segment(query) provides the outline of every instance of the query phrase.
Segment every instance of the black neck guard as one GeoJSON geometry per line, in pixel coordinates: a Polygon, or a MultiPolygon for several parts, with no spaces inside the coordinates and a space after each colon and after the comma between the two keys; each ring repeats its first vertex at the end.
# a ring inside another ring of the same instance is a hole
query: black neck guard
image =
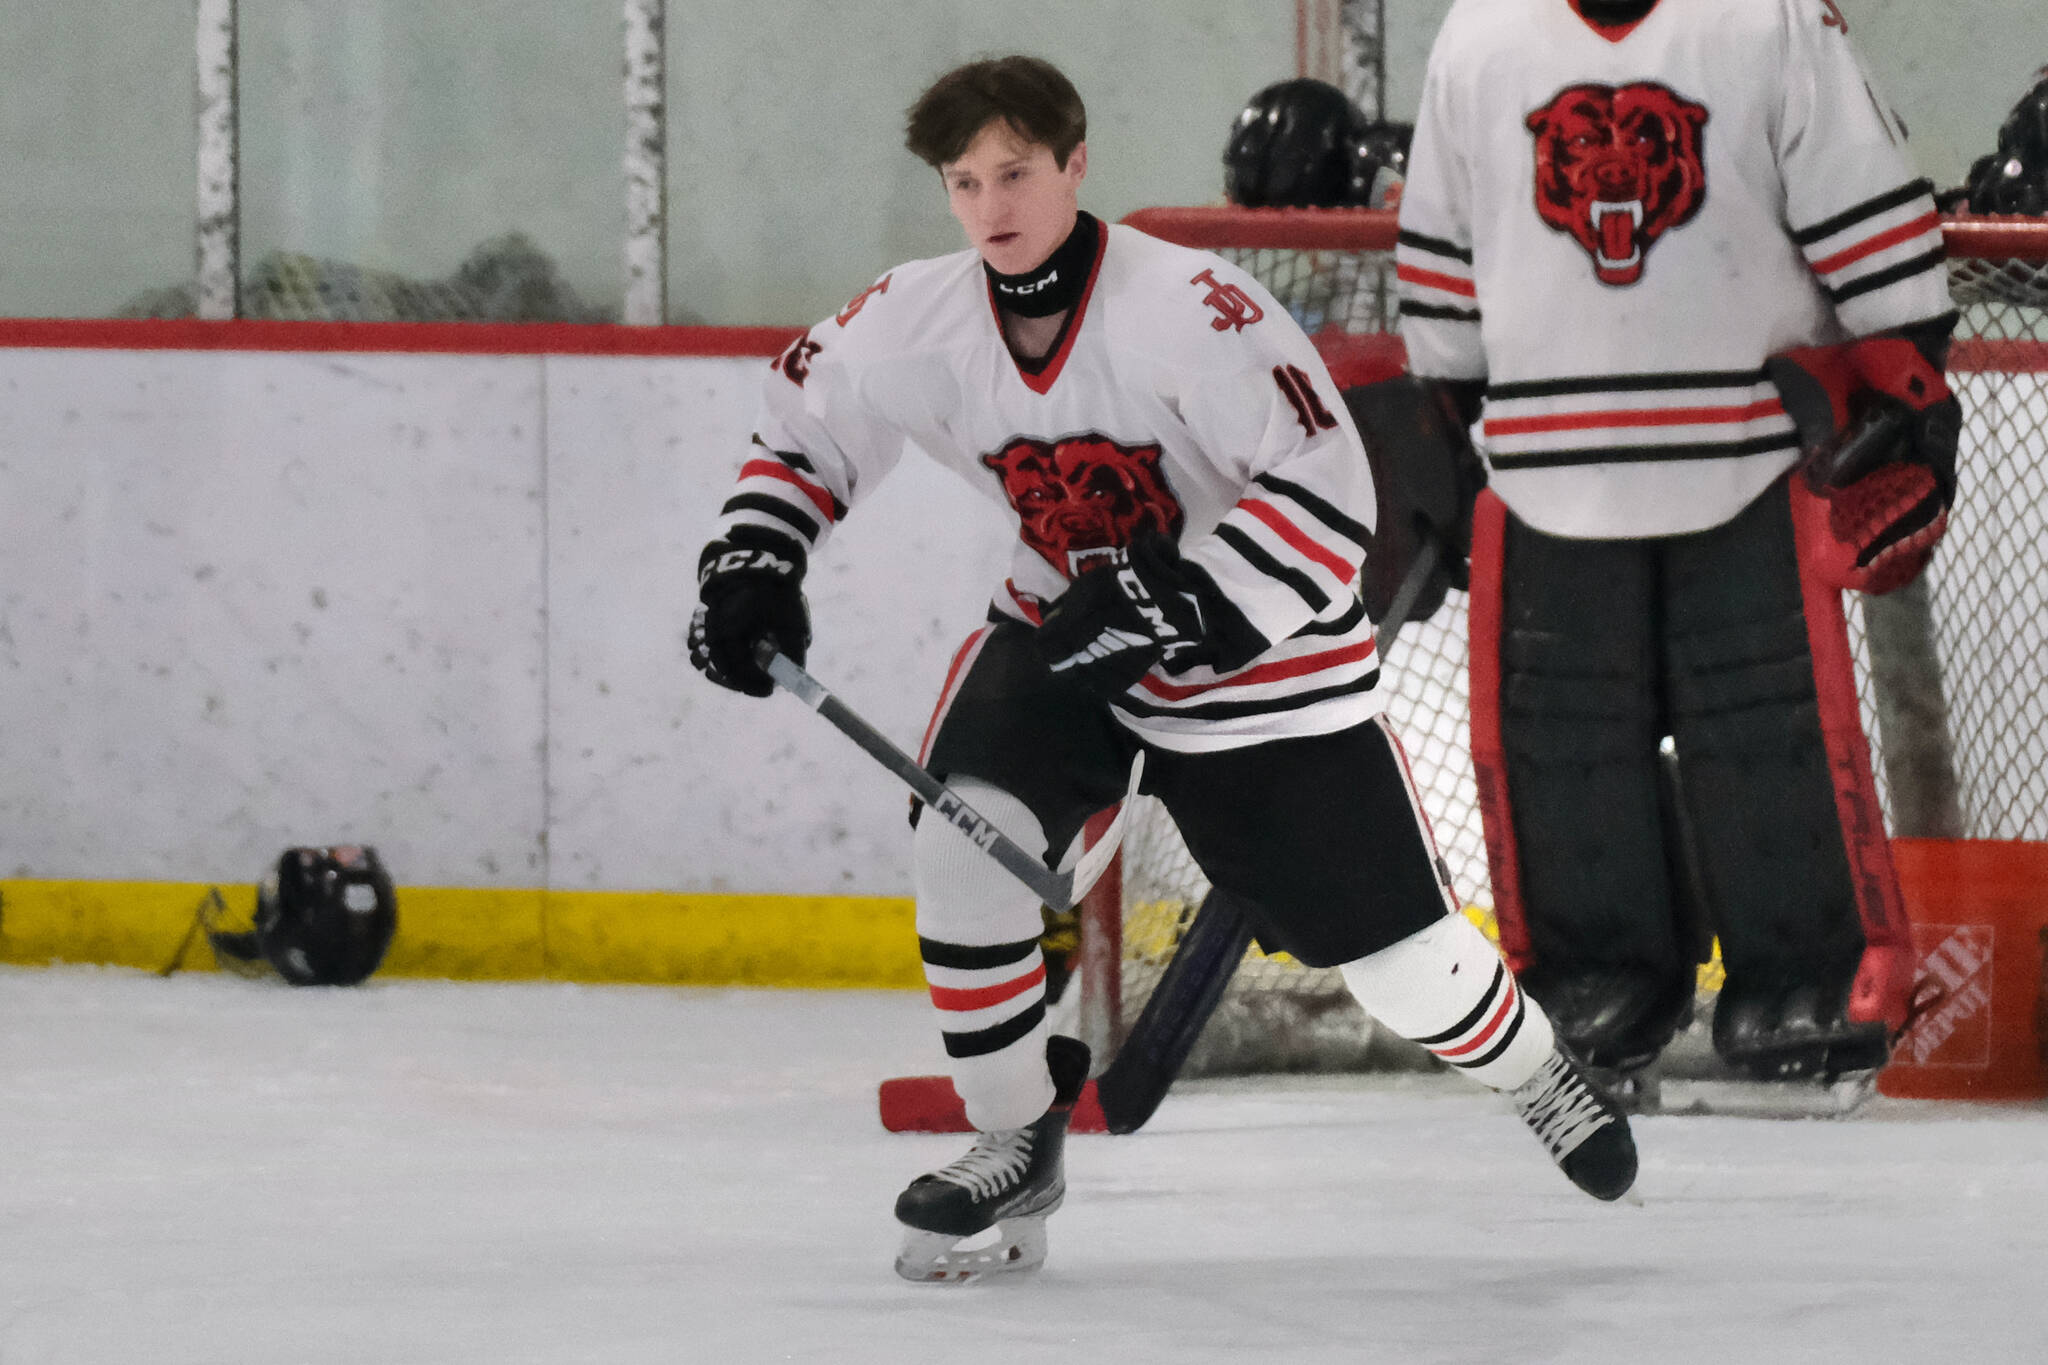
{"type": "Polygon", "coordinates": [[[1047,317],[1071,308],[1078,302],[1087,281],[1101,233],[1101,223],[1083,210],[1066,240],[1035,270],[1014,275],[1001,274],[983,262],[994,298],[1001,309],[1027,318],[1047,317]]]}
{"type": "Polygon", "coordinates": [[[1619,27],[1639,22],[1657,4],[1659,0],[1579,0],[1580,12],[1590,21],[1604,27],[1619,27]]]}

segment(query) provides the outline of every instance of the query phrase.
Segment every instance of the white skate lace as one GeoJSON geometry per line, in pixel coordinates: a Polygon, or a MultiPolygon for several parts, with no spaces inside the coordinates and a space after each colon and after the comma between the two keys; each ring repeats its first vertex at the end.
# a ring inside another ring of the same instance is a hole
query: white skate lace
{"type": "Polygon", "coordinates": [[[1560,1054],[1553,1053],[1534,1076],[1513,1094],[1516,1104],[1526,1121],[1558,1160],[1568,1155],[1585,1142],[1607,1119],[1607,1115],[1587,1086],[1577,1077],[1560,1054]]]}
{"type": "Polygon", "coordinates": [[[933,1173],[934,1177],[967,1189],[979,1199],[989,1199],[1022,1177],[1029,1163],[1033,1142],[1033,1133],[1029,1128],[982,1134],[970,1151],[949,1165],[933,1173]]]}

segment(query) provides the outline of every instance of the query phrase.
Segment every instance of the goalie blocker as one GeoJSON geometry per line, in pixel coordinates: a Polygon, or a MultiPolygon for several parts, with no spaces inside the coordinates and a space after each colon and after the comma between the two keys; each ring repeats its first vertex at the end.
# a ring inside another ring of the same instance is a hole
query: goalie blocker
{"type": "Polygon", "coordinates": [[[1945,530],[1955,491],[1961,408],[1945,381],[1942,366],[1954,317],[1949,315],[1919,327],[1835,346],[1794,349],[1772,358],[1765,366],[1798,430],[1802,449],[1801,475],[1809,490],[1825,503],[1827,536],[1814,546],[1814,565],[1825,581],[1836,588],[1882,595],[1908,583],[1924,569],[1945,530]]]}

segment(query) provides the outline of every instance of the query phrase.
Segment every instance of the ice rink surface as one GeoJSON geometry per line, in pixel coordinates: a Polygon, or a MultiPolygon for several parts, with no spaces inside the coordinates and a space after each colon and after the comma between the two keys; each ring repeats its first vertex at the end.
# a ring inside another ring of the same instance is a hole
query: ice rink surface
{"type": "Polygon", "coordinates": [[[961,1288],[908,1286],[893,1277],[892,1197],[911,1176],[960,1154],[965,1138],[887,1135],[875,1119],[878,1080],[940,1067],[924,1001],[916,994],[755,992],[379,981],[357,991],[294,991],[278,983],[90,969],[0,970],[0,1365],[340,1362],[763,1362],[1007,1365],[1011,1362],[1757,1362],[2042,1362],[2048,1353],[2048,1109],[1878,1102],[1849,1122],[1673,1117],[1638,1121],[1641,1207],[1600,1205],[1571,1189],[1500,1099],[1448,1077],[1204,1086],[1172,1096],[1142,1134],[1071,1142],[1068,1206],[1051,1221],[1051,1257],[1042,1273],[961,1288]]]}

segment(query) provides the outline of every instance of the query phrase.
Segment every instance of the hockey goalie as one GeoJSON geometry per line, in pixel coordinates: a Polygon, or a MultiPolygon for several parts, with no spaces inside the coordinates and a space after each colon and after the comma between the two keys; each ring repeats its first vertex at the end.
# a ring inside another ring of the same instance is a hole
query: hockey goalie
{"type": "Polygon", "coordinates": [[[1921,572],[1942,533],[1953,494],[1959,412],[1941,371],[1953,320],[1931,187],[1910,168],[1903,125],[1876,92],[1831,0],[1459,0],[1432,49],[1401,213],[1397,264],[1410,363],[1470,432],[1488,473],[1468,528],[1443,527],[1451,549],[1471,553],[1473,744],[1503,946],[1561,1035],[1595,1066],[1622,1075],[1649,1067],[1689,1018],[1708,934],[1718,935],[1726,974],[1711,1033],[1721,1057],[1758,1077],[1831,1079],[1880,1067],[1907,1005],[1911,951],[1840,637],[1840,591],[1889,592],[1921,572]]]}

